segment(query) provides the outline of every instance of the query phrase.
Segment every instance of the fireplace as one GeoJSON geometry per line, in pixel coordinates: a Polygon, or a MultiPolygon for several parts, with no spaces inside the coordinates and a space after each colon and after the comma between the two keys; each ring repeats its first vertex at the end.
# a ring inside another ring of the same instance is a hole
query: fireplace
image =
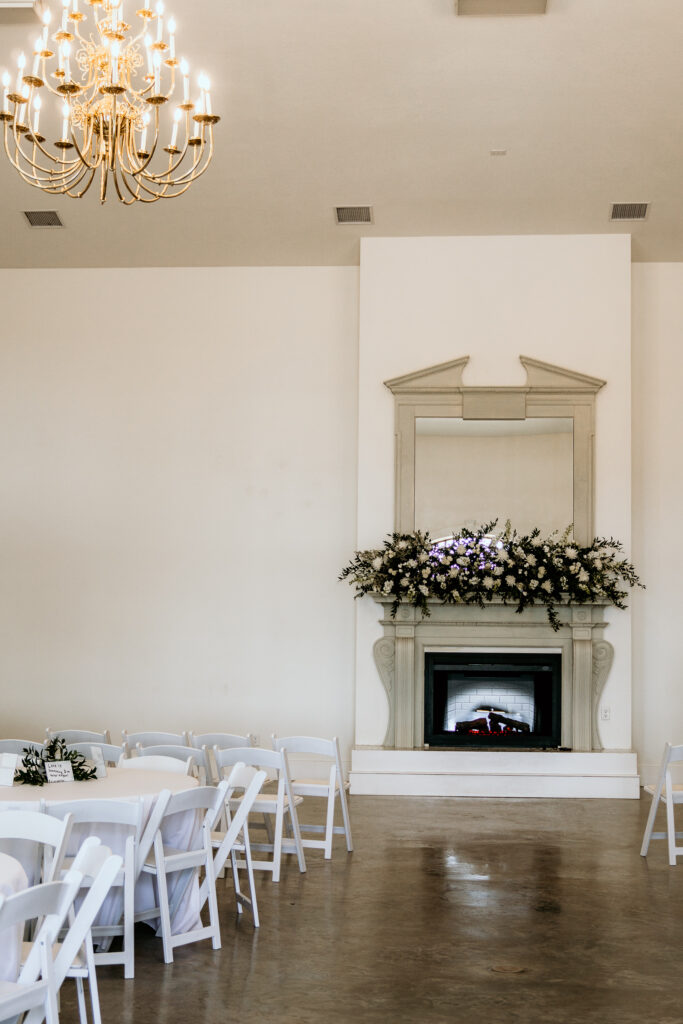
{"type": "Polygon", "coordinates": [[[516,651],[490,652],[481,649],[473,652],[425,652],[424,719],[424,741],[428,746],[507,749],[557,748],[561,745],[562,659],[561,653],[516,651]]]}

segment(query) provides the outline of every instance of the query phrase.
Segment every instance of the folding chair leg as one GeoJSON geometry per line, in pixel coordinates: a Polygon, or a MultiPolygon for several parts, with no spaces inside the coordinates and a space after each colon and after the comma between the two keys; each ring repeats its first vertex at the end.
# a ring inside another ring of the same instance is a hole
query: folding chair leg
{"type": "Polygon", "coordinates": [[[76,984],[79,1019],[82,1024],[88,1024],[87,1011],[85,1001],[83,981],[82,977],[75,977],[76,984]]]}
{"type": "Polygon", "coordinates": [[[101,1016],[98,987],[92,941],[90,937],[86,941],[86,962],[88,969],[88,981],[90,992],[90,996],[93,1024],[101,1024],[101,1016]]]}
{"type": "Polygon", "coordinates": [[[676,859],[677,855],[675,826],[674,817],[674,809],[670,791],[670,785],[666,786],[666,806],[667,828],[667,837],[669,860],[670,866],[676,866],[676,859]]]}
{"type": "Polygon", "coordinates": [[[348,852],[353,852],[353,843],[352,838],[350,818],[346,796],[343,786],[340,790],[340,801],[342,812],[347,849],[348,852]]]}
{"type": "Polygon", "coordinates": [[[652,801],[643,838],[640,852],[641,856],[647,856],[657,811],[661,797],[662,785],[661,778],[652,795],[652,801]]]}
{"type": "Polygon", "coordinates": [[[134,865],[130,865],[130,876],[126,878],[124,886],[123,939],[124,965],[124,979],[134,979],[135,970],[134,947],[135,943],[134,934],[135,909],[134,904],[134,865]]]}
{"type": "Polygon", "coordinates": [[[167,881],[164,866],[160,836],[158,832],[155,841],[156,875],[157,879],[159,898],[160,926],[162,938],[165,964],[172,963],[174,959],[173,948],[171,940],[171,922],[169,908],[167,881]]]}
{"type": "Polygon", "coordinates": [[[334,831],[335,795],[335,790],[331,788],[328,797],[325,836],[324,855],[324,859],[331,859],[332,855],[332,847],[334,831]]]}
{"type": "Polygon", "coordinates": [[[254,872],[248,830],[246,822],[243,833],[245,850],[245,860],[247,871],[247,877],[249,885],[251,910],[252,914],[254,927],[258,928],[260,924],[255,886],[254,872]]]}
{"type": "Polygon", "coordinates": [[[280,878],[281,857],[282,851],[283,827],[283,813],[281,805],[278,803],[278,808],[276,813],[273,842],[273,857],[272,878],[273,882],[279,882],[280,878]]]}

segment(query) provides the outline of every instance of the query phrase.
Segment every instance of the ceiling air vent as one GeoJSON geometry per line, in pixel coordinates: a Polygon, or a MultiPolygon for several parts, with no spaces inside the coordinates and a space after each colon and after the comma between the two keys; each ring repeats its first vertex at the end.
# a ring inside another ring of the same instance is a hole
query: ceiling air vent
{"type": "Polygon", "coordinates": [[[616,203],[612,205],[610,217],[610,221],[626,221],[645,220],[648,210],[649,203],[616,203]]]}
{"type": "Polygon", "coordinates": [[[371,206],[335,206],[337,224],[370,224],[374,223],[373,214],[373,210],[371,206]]]}
{"type": "Polygon", "coordinates": [[[55,211],[24,211],[24,215],[31,227],[63,227],[63,224],[57,212],[55,211]]]}
{"type": "Polygon", "coordinates": [[[490,16],[508,16],[538,14],[545,14],[547,10],[547,0],[455,0],[455,10],[457,15],[490,16]]]}

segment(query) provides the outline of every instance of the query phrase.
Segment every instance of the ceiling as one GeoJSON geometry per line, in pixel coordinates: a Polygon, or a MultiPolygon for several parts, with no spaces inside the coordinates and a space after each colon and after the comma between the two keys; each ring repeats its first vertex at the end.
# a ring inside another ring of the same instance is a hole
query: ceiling
{"type": "MultiPolygon", "coordinates": [[[[102,207],[93,193],[80,200],[55,199],[23,184],[4,156],[0,158],[0,267],[255,265],[357,265],[361,236],[463,235],[632,232],[635,261],[683,260],[683,62],[683,9],[679,0],[549,0],[546,15],[507,17],[458,17],[452,0],[166,0],[177,21],[178,54],[211,75],[214,111],[221,113],[214,162],[203,178],[178,200],[128,208],[111,199],[102,207]],[[611,224],[609,215],[612,202],[650,202],[645,222],[611,224]],[[335,205],[373,205],[374,225],[336,225],[335,205]],[[20,212],[29,209],[58,209],[65,229],[30,229],[20,212]]],[[[33,14],[0,13],[0,69],[15,66],[17,52],[30,49],[38,23],[33,14]]]]}

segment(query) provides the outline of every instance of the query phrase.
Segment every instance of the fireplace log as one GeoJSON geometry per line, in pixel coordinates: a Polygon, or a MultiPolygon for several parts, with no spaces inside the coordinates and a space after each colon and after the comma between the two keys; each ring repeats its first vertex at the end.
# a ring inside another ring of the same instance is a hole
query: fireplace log
{"type": "Polygon", "coordinates": [[[492,731],[497,731],[498,727],[505,726],[514,731],[529,733],[530,729],[528,723],[514,719],[508,717],[497,713],[491,712],[489,716],[492,731]]]}
{"type": "Polygon", "coordinates": [[[487,717],[482,717],[475,720],[464,722],[456,722],[456,733],[467,733],[474,732],[489,733],[489,725],[487,717]]]}

